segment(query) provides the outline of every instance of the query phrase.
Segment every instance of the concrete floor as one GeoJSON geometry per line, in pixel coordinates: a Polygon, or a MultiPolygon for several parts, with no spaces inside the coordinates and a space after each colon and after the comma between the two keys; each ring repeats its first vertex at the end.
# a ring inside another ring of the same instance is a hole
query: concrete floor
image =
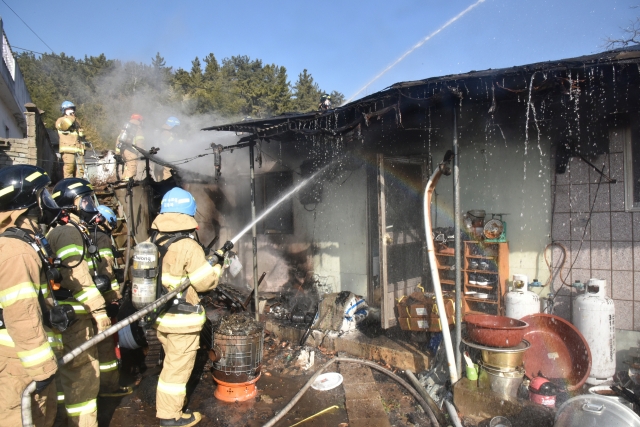
{"type": "MultiPolygon", "coordinates": [[[[383,374],[353,365],[335,364],[328,371],[341,372],[344,378],[344,383],[331,391],[317,391],[310,388],[294,408],[276,426],[281,427],[290,426],[327,408],[335,405],[339,407],[302,424],[321,427],[398,426],[426,425],[425,416],[412,397],[402,388],[383,374]]],[[[188,386],[189,409],[203,413],[202,426],[244,426],[257,427],[263,425],[284,407],[320,366],[334,356],[334,352],[308,348],[315,351],[315,365],[305,372],[295,365],[299,347],[272,335],[265,338],[265,346],[262,377],[257,381],[258,395],[253,399],[240,403],[222,403],[213,396],[215,386],[204,351],[199,355],[194,372],[188,386]]],[[[134,393],[121,399],[99,399],[99,427],[158,426],[155,416],[155,395],[160,367],[153,367],[137,377],[123,378],[123,382],[134,384],[134,393]]]]}

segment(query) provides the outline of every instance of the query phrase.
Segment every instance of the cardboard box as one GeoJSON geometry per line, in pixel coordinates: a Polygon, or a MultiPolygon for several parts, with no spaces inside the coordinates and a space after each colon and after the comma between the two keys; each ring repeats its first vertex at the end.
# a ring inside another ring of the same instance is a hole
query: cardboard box
{"type": "MultiPolygon", "coordinates": [[[[441,331],[440,319],[436,302],[433,294],[425,294],[421,292],[415,292],[409,296],[402,298],[395,307],[396,315],[399,324],[402,330],[436,332],[441,331]]],[[[444,298],[446,316],[449,325],[454,324],[455,318],[455,303],[452,297],[444,298]]]]}
{"type": "MultiPolygon", "coordinates": [[[[421,292],[415,292],[407,297],[403,297],[397,304],[395,308],[395,313],[397,318],[417,318],[421,319],[430,318],[439,318],[438,308],[434,296],[426,295],[421,292]]],[[[445,297],[444,300],[446,313],[447,317],[453,316],[455,311],[455,304],[454,299],[445,297]]]]}
{"type": "MultiPolygon", "coordinates": [[[[398,323],[402,330],[409,331],[418,331],[439,332],[441,331],[440,322],[439,316],[435,318],[426,318],[422,319],[412,318],[398,318],[398,323]]],[[[450,326],[454,323],[454,317],[449,317],[447,319],[450,326]]]]}

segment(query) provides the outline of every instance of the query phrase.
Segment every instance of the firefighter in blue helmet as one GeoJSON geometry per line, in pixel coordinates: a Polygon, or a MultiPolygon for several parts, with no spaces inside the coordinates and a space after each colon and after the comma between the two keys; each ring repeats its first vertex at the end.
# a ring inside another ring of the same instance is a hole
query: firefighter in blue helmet
{"type": "Polygon", "coordinates": [[[218,264],[212,266],[207,260],[203,249],[194,239],[192,234],[198,226],[194,218],[196,211],[196,202],[190,193],[179,188],[174,188],[165,194],[161,203],[161,210],[151,226],[152,234],[150,241],[157,245],[161,253],[166,251],[160,264],[161,274],[161,285],[169,291],[180,285],[187,276],[192,284],[181,295],[187,305],[192,306],[192,311],[170,309],[159,316],[156,322],[157,335],[166,354],[158,383],[156,400],[157,414],[161,426],[193,426],[201,420],[201,415],[197,413],[183,412],[186,395],[186,386],[194,366],[200,333],[206,318],[196,293],[210,291],[217,286],[222,267],[218,264]]]}

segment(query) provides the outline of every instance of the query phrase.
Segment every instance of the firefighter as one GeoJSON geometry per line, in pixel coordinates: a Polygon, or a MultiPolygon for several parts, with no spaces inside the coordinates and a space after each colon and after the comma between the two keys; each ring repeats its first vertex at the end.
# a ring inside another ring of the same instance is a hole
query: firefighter
{"type": "Polygon", "coordinates": [[[328,94],[323,94],[318,108],[319,111],[325,111],[331,109],[332,104],[331,101],[331,96],[328,94]]]}
{"type": "Polygon", "coordinates": [[[59,137],[59,149],[63,162],[63,170],[64,178],[80,177],[84,177],[84,169],[83,165],[84,161],[84,134],[79,122],[76,117],[75,112],[76,108],[74,104],[69,101],[64,101],[61,106],[62,117],[58,118],[55,124],[59,137]]]}
{"type": "MultiPolygon", "coordinates": [[[[88,181],[78,178],[63,179],[53,188],[53,198],[59,206],[69,214],[70,220],[77,224],[79,229],[71,223],[52,229],[47,236],[53,250],[62,263],[62,278],[59,303],[72,305],[79,320],[62,334],[65,354],[94,337],[94,330],[103,331],[110,327],[111,323],[105,309],[105,300],[96,286],[90,267],[96,262],[89,256],[90,248],[81,232],[86,234],[86,225],[100,217],[92,199],[93,190],[88,181]]],[[[100,371],[97,350],[95,345],[78,356],[70,363],[61,367],[58,378],[59,404],[64,403],[64,410],[58,407],[58,422],[67,417],[69,426],[97,426],[97,410],[96,401],[100,385],[100,371]]]]}
{"type": "MultiPolygon", "coordinates": [[[[167,160],[171,159],[172,151],[177,151],[175,145],[176,143],[180,142],[178,136],[178,130],[180,126],[180,120],[173,116],[168,118],[164,125],[161,127],[160,140],[160,157],[167,160]],[[164,149],[165,153],[162,152],[164,149]]],[[[154,179],[158,182],[168,179],[172,177],[172,169],[167,167],[156,164],[154,167],[154,179]]]]}
{"type": "Polygon", "coordinates": [[[182,411],[186,398],[186,385],[193,369],[198,348],[200,332],[205,322],[205,315],[196,292],[205,292],[213,289],[217,286],[221,270],[221,265],[212,266],[205,258],[205,254],[202,248],[193,238],[184,236],[199,227],[195,220],[196,204],[192,194],[179,188],[173,188],[164,195],[161,204],[161,210],[151,226],[153,233],[150,241],[161,247],[166,248],[166,253],[162,258],[160,279],[162,284],[168,291],[178,286],[184,278],[188,277],[192,285],[183,293],[186,303],[197,307],[197,313],[183,313],[169,311],[160,315],[155,324],[157,335],[166,354],[158,383],[156,400],[157,414],[161,426],[193,426],[201,420],[201,414],[182,411]],[[179,239],[181,232],[183,238],[179,239]]]}
{"type": "Polygon", "coordinates": [[[43,324],[43,308],[38,301],[38,293],[47,294],[47,282],[40,257],[31,245],[22,239],[8,238],[7,229],[12,227],[31,236],[35,235],[37,222],[50,224],[53,218],[44,219],[52,213],[56,215],[60,211],[46,189],[51,180],[43,169],[28,165],[16,165],[0,169],[0,233],[0,285],[0,305],[3,321],[0,327],[0,410],[3,426],[21,426],[21,395],[28,384],[36,380],[36,390],[32,397],[32,416],[35,425],[50,427],[54,421],[56,410],[56,387],[53,381],[57,368],[56,356],[53,350],[61,350],[61,337],[43,324]]]}
{"type": "MultiPolygon", "coordinates": [[[[112,210],[100,204],[98,211],[102,216],[99,221],[89,227],[89,233],[98,249],[97,262],[90,263],[90,270],[92,274],[105,275],[109,280],[111,289],[102,295],[105,300],[107,314],[109,318],[116,318],[119,308],[119,301],[122,297],[119,290],[120,288],[114,272],[114,255],[112,247],[111,232],[116,228],[117,222],[116,216],[112,210]]],[[[121,387],[116,352],[116,347],[114,337],[109,337],[97,344],[100,373],[100,388],[99,397],[120,397],[132,393],[132,387],[121,387]]],[[[94,333],[99,333],[98,327],[94,324],[94,333]]]]}
{"type": "Polygon", "coordinates": [[[121,159],[124,164],[122,180],[124,181],[135,180],[137,174],[137,170],[139,154],[134,148],[125,145],[138,146],[144,149],[144,138],[142,130],[143,117],[139,114],[132,114],[129,121],[121,132],[116,142],[116,147],[115,152],[116,156],[121,156],[121,159]]]}

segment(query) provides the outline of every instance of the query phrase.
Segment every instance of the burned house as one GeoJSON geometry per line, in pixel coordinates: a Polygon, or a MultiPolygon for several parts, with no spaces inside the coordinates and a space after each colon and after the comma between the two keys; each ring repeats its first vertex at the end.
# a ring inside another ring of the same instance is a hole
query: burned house
{"type": "MultiPolygon", "coordinates": [[[[215,226],[223,241],[235,235],[251,219],[248,189],[250,163],[255,161],[257,216],[291,188],[320,171],[320,176],[300,188],[293,197],[284,201],[257,226],[257,273],[267,272],[265,291],[281,292],[295,286],[321,293],[347,290],[365,297],[370,306],[379,308],[383,328],[395,325],[394,305],[401,297],[412,293],[418,286],[430,290],[429,267],[426,254],[423,208],[424,188],[429,176],[458,138],[461,213],[479,208],[488,214],[504,214],[508,242],[507,273],[500,276],[497,293],[505,293],[514,273],[524,274],[544,285],[534,290],[542,297],[553,293],[554,313],[569,319],[573,281],[595,277],[607,280],[607,293],[615,302],[618,329],[640,330],[640,291],[635,292],[635,270],[640,271],[640,192],[638,185],[639,128],[637,124],[640,74],[640,50],[626,49],[569,59],[404,82],[330,111],[286,115],[209,127],[207,131],[233,132],[240,138],[234,152],[222,151],[222,164],[233,155],[243,167],[239,173],[222,177],[218,187],[206,190],[215,206],[215,226]],[[233,216],[233,223],[224,223],[224,217],[233,216]]],[[[453,227],[453,178],[442,178],[432,201],[432,227],[453,227]]],[[[243,281],[253,282],[251,232],[237,246],[245,266],[243,281]]],[[[444,291],[455,289],[449,270],[440,273],[444,291]]],[[[463,272],[463,286],[468,284],[467,274],[463,272]]]]}

